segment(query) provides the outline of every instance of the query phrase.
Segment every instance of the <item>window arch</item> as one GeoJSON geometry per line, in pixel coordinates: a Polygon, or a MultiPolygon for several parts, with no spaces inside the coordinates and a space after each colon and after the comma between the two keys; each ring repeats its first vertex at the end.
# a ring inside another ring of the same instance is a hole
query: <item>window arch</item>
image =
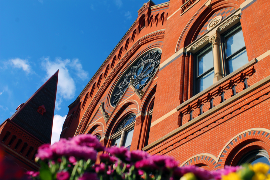
{"type": "Polygon", "coordinates": [[[253,150],[245,154],[239,161],[237,165],[241,165],[246,163],[255,164],[259,162],[262,162],[266,164],[270,165],[269,156],[267,151],[262,149],[255,149],[257,150],[253,150]]]}
{"type": "Polygon", "coordinates": [[[134,124],[136,117],[136,115],[132,113],[127,115],[126,115],[117,127],[113,135],[112,134],[113,140],[113,145],[118,147],[123,146],[129,149],[130,149],[131,144],[134,130],[134,124]]]}
{"type": "Polygon", "coordinates": [[[111,95],[110,100],[111,105],[115,107],[118,103],[127,89],[130,83],[131,83],[133,87],[137,90],[143,90],[152,79],[155,75],[159,68],[160,61],[161,57],[161,50],[159,49],[151,49],[145,53],[135,60],[135,62],[127,68],[127,69],[122,75],[119,79],[114,88],[111,95]]]}

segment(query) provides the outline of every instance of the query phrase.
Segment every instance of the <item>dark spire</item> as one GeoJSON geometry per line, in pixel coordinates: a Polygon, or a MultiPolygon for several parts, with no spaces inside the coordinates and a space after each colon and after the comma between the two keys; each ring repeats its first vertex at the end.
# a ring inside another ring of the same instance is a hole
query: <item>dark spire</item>
{"type": "Polygon", "coordinates": [[[11,116],[10,120],[37,138],[45,143],[51,143],[51,138],[53,121],[55,105],[59,70],[48,79],[24,104],[21,104],[17,111],[11,116]]]}

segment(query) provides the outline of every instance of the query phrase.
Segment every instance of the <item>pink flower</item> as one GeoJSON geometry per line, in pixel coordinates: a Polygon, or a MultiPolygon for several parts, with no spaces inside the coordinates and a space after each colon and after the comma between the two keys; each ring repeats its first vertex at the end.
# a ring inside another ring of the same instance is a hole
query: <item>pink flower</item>
{"type": "Polygon", "coordinates": [[[107,148],[107,152],[108,152],[112,155],[116,156],[118,158],[123,161],[129,161],[130,157],[130,152],[124,147],[119,147],[114,146],[110,147],[108,150],[107,148]]]}
{"type": "Polygon", "coordinates": [[[27,170],[26,175],[32,176],[30,177],[35,177],[39,176],[39,172],[29,171],[28,172],[27,170]]]}
{"type": "Polygon", "coordinates": [[[146,171],[150,171],[154,170],[158,168],[155,164],[153,160],[154,159],[149,158],[148,159],[144,159],[135,163],[135,167],[138,169],[141,169],[146,171]]]}
{"type": "Polygon", "coordinates": [[[199,167],[193,166],[183,166],[185,167],[177,168],[174,170],[174,174],[177,173],[183,175],[190,172],[194,174],[197,177],[202,180],[204,180],[213,179],[214,177],[211,172],[199,167]]]}
{"type": "Polygon", "coordinates": [[[227,175],[233,172],[235,172],[239,170],[240,168],[241,170],[241,166],[236,166],[234,167],[225,165],[225,168],[223,169],[218,170],[214,171],[211,172],[211,173],[214,177],[215,179],[219,180],[221,179],[223,175],[227,175]]]}
{"type": "Polygon", "coordinates": [[[78,180],[99,180],[96,173],[91,173],[88,172],[84,173],[80,178],[79,176],[78,180]]]}
{"type": "Polygon", "coordinates": [[[95,136],[88,134],[83,134],[85,135],[80,135],[76,136],[71,139],[71,142],[77,145],[82,146],[91,147],[98,151],[103,151],[104,149],[104,147],[100,144],[99,140],[95,136]]]}
{"type": "Polygon", "coordinates": [[[167,166],[171,168],[177,167],[178,164],[177,161],[174,160],[174,158],[167,156],[155,155],[150,158],[153,159],[154,162],[157,166],[162,167],[166,166],[167,168],[167,166]]]}
{"type": "Polygon", "coordinates": [[[58,156],[66,156],[68,157],[73,156],[76,158],[81,158],[86,160],[90,159],[94,161],[96,161],[97,155],[97,153],[93,148],[89,147],[76,145],[64,139],[61,139],[60,141],[56,143],[51,146],[52,151],[58,156]]]}
{"type": "Polygon", "coordinates": [[[100,157],[100,161],[106,163],[111,164],[115,164],[113,163],[117,162],[118,159],[116,157],[112,156],[111,156],[108,154],[101,154],[100,157]]]}
{"type": "Polygon", "coordinates": [[[51,149],[49,144],[43,144],[45,145],[41,145],[38,149],[38,151],[36,157],[41,159],[42,160],[49,159],[53,159],[53,151],[51,149]]]}
{"type": "Polygon", "coordinates": [[[136,162],[144,159],[150,156],[149,155],[147,152],[138,150],[136,150],[131,152],[130,153],[130,158],[131,162],[136,162]]]}
{"type": "Polygon", "coordinates": [[[62,172],[58,172],[56,176],[57,178],[57,180],[68,180],[70,176],[68,172],[66,171],[60,171],[62,172]]]}
{"type": "Polygon", "coordinates": [[[110,166],[109,166],[107,171],[107,175],[112,175],[114,171],[112,167],[110,166]]]}
{"type": "Polygon", "coordinates": [[[96,173],[105,173],[106,171],[106,167],[104,163],[100,163],[102,164],[97,164],[95,165],[95,169],[96,173]]]}
{"type": "Polygon", "coordinates": [[[175,160],[172,158],[168,158],[166,159],[165,160],[165,167],[168,169],[173,169],[177,168],[179,163],[175,160]]]}
{"type": "Polygon", "coordinates": [[[69,162],[73,164],[74,165],[75,165],[77,161],[75,157],[74,156],[70,156],[68,160],[69,160],[69,162]]]}

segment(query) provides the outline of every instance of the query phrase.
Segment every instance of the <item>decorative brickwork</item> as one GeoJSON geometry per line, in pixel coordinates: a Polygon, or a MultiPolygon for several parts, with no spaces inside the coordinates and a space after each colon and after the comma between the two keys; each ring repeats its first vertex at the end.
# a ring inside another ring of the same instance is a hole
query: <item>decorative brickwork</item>
{"type": "Polygon", "coordinates": [[[222,168],[226,165],[237,165],[243,161],[244,156],[254,150],[260,150],[269,155],[269,147],[270,115],[269,111],[270,101],[270,55],[269,51],[270,41],[265,40],[270,38],[270,21],[268,17],[270,2],[251,0],[246,1],[228,0],[182,0],[173,0],[169,2],[157,5],[153,5],[151,1],[143,5],[136,20],[75,101],[69,107],[67,122],[72,122],[69,128],[63,131],[61,137],[68,138],[78,134],[89,133],[99,136],[103,144],[107,147],[112,146],[117,138],[121,136],[121,132],[116,130],[120,122],[130,114],[134,114],[135,121],[128,125],[127,130],[134,130],[130,150],[141,149],[151,154],[169,155],[175,157],[183,165],[194,165],[211,170],[222,168]],[[161,53],[160,65],[156,73],[146,86],[138,91],[130,84],[117,102],[112,106],[111,96],[115,87],[123,75],[140,56],[154,49],[159,49],[161,53]],[[78,118],[71,118],[76,111],[78,118]],[[85,101],[88,92],[90,92],[90,97],[85,101]],[[200,75],[198,71],[204,71],[200,75]],[[204,69],[209,66],[210,70],[204,69]],[[204,83],[209,85],[204,87],[204,83]],[[229,73],[228,68],[232,69],[229,73]]]}

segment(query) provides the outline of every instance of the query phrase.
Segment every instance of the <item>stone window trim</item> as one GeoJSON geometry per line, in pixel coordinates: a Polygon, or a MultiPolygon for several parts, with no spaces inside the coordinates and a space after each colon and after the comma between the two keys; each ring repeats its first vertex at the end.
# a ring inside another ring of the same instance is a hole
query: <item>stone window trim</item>
{"type": "Polygon", "coordinates": [[[130,131],[134,129],[135,123],[137,121],[135,121],[133,122],[122,129],[118,131],[109,137],[109,139],[113,141],[119,137],[121,138],[120,141],[120,145],[119,143],[118,147],[121,147],[124,142],[125,138],[125,134],[130,131]]]}
{"type": "Polygon", "coordinates": [[[225,32],[240,22],[240,18],[241,10],[240,8],[238,9],[226,18],[220,22],[216,24],[207,32],[196,40],[189,44],[188,46],[184,47],[184,52],[191,53],[195,54],[196,53],[208,44],[211,43],[213,44],[218,37],[219,39],[219,35],[225,32]]]}
{"type": "Polygon", "coordinates": [[[254,160],[255,160],[260,157],[266,157],[264,158],[268,159],[268,163],[269,161],[269,155],[267,151],[263,149],[256,149],[254,150],[249,152],[244,155],[239,161],[237,165],[241,165],[245,163],[250,163],[254,160]]]}
{"type": "MultiPolygon", "coordinates": [[[[227,75],[224,71],[223,68],[224,67],[223,63],[224,63],[226,59],[221,59],[223,55],[223,51],[222,46],[223,42],[220,41],[222,41],[221,34],[228,34],[228,30],[233,28],[240,29],[241,25],[240,24],[240,16],[241,10],[239,9],[233,13],[225,19],[222,21],[215,21],[217,22],[210,25],[209,31],[195,41],[190,44],[186,47],[184,48],[184,52],[195,55],[197,54],[205,48],[211,44],[212,46],[212,50],[214,62],[213,61],[214,69],[214,73],[213,84],[214,84],[220,80],[227,75]]],[[[201,92],[195,89],[194,90],[194,94],[201,92]]]]}

